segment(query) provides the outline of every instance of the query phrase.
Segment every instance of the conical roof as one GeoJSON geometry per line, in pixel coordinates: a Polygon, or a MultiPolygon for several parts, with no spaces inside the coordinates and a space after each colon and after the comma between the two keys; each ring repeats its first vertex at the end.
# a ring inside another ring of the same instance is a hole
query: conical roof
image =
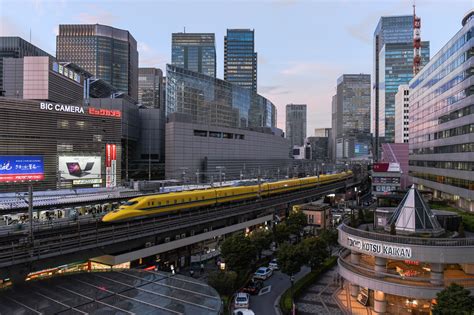
{"type": "Polygon", "coordinates": [[[387,222],[385,230],[390,230],[390,227],[394,222],[397,233],[404,234],[428,233],[434,235],[442,234],[444,230],[440,225],[430,208],[425,202],[417,189],[412,184],[412,186],[404,197],[399,205],[387,222]]]}

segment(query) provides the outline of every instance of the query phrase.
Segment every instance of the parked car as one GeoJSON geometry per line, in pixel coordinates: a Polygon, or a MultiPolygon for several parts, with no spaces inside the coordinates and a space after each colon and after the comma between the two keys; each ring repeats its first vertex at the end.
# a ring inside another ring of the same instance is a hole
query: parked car
{"type": "Polygon", "coordinates": [[[243,290],[243,291],[252,295],[258,294],[260,290],[261,290],[263,286],[263,282],[261,281],[255,280],[251,280],[248,284],[243,290]]]}
{"type": "Polygon", "coordinates": [[[266,280],[268,278],[273,275],[273,270],[267,267],[260,267],[254,274],[253,278],[256,279],[266,280]]]}
{"type": "Polygon", "coordinates": [[[250,300],[250,295],[247,293],[240,292],[236,294],[236,295],[234,303],[234,307],[235,309],[242,308],[249,308],[250,300]]]}
{"type": "Polygon", "coordinates": [[[277,259],[272,259],[274,260],[271,260],[269,264],[269,268],[273,270],[279,270],[279,268],[278,264],[277,259]]]}
{"type": "Polygon", "coordinates": [[[255,315],[255,314],[252,310],[248,309],[235,309],[233,313],[235,315],[255,315]]]}

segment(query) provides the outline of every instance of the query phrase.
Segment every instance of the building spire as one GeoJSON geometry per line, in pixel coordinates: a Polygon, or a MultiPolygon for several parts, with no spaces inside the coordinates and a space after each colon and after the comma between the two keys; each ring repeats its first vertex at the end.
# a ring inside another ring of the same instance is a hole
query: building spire
{"type": "Polygon", "coordinates": [[[414,51],[413,58],[413,74],[415,75],[420,71],[421,61],[421,41],[420,32],[421,24],[421,20],[420,18],[416,16],[416,7],[415,2],[414,0],[413,7],[413,47],[414,51]]]}

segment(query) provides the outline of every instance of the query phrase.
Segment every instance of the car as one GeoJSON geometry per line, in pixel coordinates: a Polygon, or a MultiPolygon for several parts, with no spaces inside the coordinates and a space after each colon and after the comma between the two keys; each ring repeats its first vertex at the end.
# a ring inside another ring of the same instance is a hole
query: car
{"type": "Polygon", "coordinates": [[[273,271],[271,268],[267,267],[260,267],[254,274],[253,278],[256,279],[266,280],[268,278],[273,275],[273,271]]]}
{"type": "Polygon", "coordinates": [[[255,315],[255,314],[252,310],[248,309],[244,309],[240,308],[242,309],[235,309],[233,313],[235,315],[255,315]]]}
{"type": "Polygon", "coordinates": [[[248,293],[240,292],[236,294],[236,295],[234,303],[234,307],[235,309],[244,308],[244,309],[249,308],[250,300],[250,296],[248,293]]]}
{"type": "Polygon", "coordinates": [[[243,288],[243,292],[250,293],[248,294],[254,295],[259,293],[263,286],[263,282],[261,281],[255,280],[257,281],[251,280],[245,288],[243,288]]]}
{"type": "Polygon", "coordinates": [[[278,264],[277,259],[272,259],[274,260],[271,260],[269,264],[269,268],[273,270],[279,270],[279,268],[278,264]]]}

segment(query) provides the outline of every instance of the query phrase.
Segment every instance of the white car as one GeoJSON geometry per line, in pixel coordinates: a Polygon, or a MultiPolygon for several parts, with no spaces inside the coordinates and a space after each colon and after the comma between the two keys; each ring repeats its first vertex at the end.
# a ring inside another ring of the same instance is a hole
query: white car
{"type": "Polygon", "coordinates": [[[267,267],[260,267],[254,274],[253,278],[258,279],[265,280],[273,275],[273,271],[271,268],[267,267]]]}
{"type": "Polygon", "coordinates": [[[273,270],[279,270],[279,268],[278,264],[277,259],[272,259],[274,260],[271,260],[269,264],[269,268],[273,270]]]}
{"type": "Polygon", "coordinates": [[[246,309],[249,308],[250,300],[250,296],[248,293],[244,293],[240,292],[236,294],[236,295],[234,303],[234,308],[237,309],[242,308],[246,309]]]}
{"type": "Polygon", "coordinates": [[[235,309],[233,313],[235,315],[255,315],[255,314],[252,310],[248,309],[244,309],[240,308],[242,309],[235,309]]]}

